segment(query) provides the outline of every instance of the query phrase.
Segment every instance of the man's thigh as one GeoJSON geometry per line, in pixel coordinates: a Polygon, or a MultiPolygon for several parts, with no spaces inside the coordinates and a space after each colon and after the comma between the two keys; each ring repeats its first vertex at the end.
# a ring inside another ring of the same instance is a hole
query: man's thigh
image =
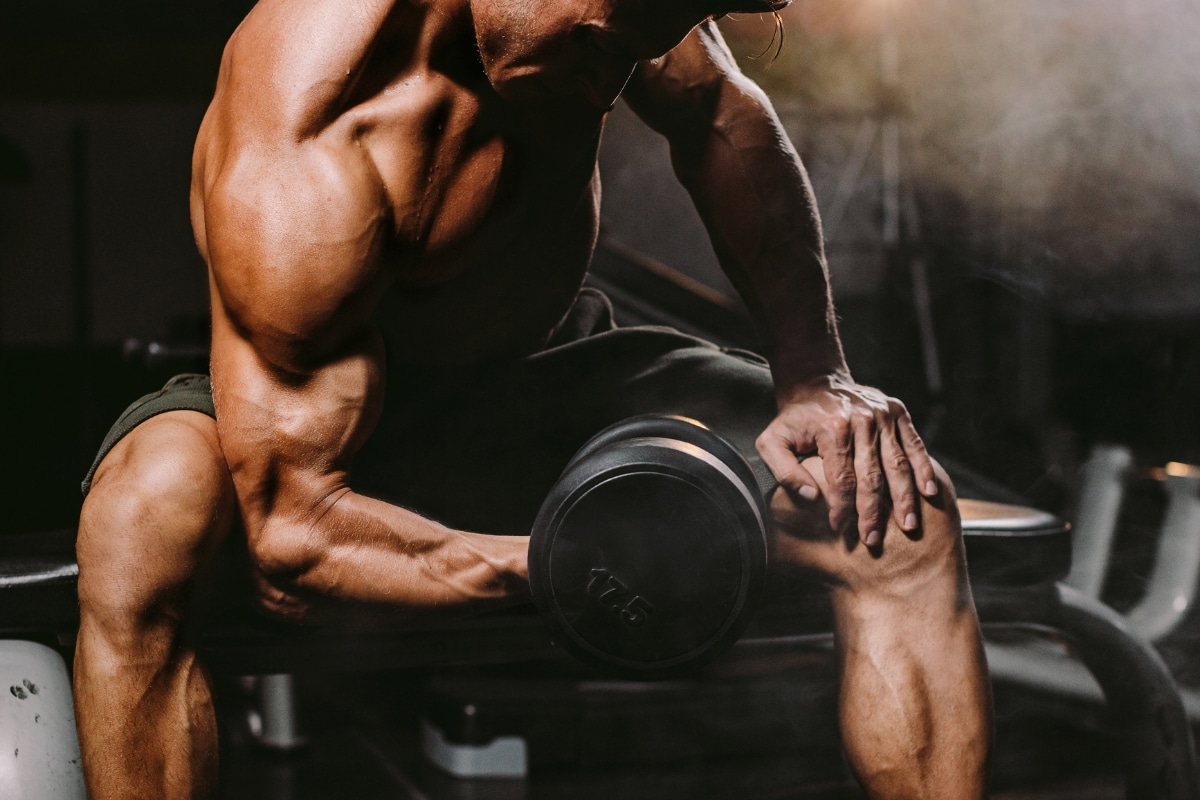
{"type": "Polygon", "coordinates": [[[137,592],[182,598],[185,594],[205,612],[244,607],[253,596],[244,536],[236,514],[231,478],[220,451],[208,375],[185,374],[174,377],[161,389],[135,400],[112,425],[81,485],[85,498],[77,546],[81,569],[80,590],[83,596],[91,580],[121,582],[127,596],[123,602],[134,602],[137,592]],[[128,575],[140,576],[140,585],[131,585],[128,575]],[[142,564],[135,570],[128,564],[142,564]]]}
{"type": "Polygon", "coordinates": [[[84,496],[88,495],[97,472],[111,451],[144,423],[161,415],[177,411],[193,411],[215,420],[210,381],[207,375],[191,374],[181,374],[172,378],[159,390],[139,398],[124,410],[108,431],[81,485],[84,496]]]}

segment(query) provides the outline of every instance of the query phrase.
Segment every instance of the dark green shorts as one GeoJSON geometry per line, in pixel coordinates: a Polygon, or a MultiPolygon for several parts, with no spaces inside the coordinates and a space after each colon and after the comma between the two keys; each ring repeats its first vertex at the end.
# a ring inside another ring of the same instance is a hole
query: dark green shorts
{"type": "MultiPolygon", "coordinates": [[[[541,501],[571,456],[592,435],[612,423],[641,413],[671,413],[695,418],[726,436],[748,457],[765,493],[775,483],[755,452],[754,441],[775,414],[773,386],[765,361],[752,353],[725,349],[665,327],[616,328],[607,297],[587,288],[545,350],[515,361],[458,367],[436,367],[389,364],[383,415],[370,440],[356,457],[350,483],[355,490],[414,510],[458,528],[493,533],[527,533],[541,501]]],[[[133,404],[110,431],[84,484],[85,493],[97,464],[123,436],[146,419],[168,410],[189,409],[213,415],[210,387],[205,376],[179,376],[160,391],[133,404]]]]}
{"type": "Polygon", "coordinates": [[[215,419],[210,380],[207,375],[193,374],[182,374],[172,378],[158,391],[141,397],[127,408],[118,418],[103,440],[98,452],[81,485],[84,496],[88,494],[95,473],[100,463],[121,439],[142,423],[159,414],[177,410],[191,410],[201,412],[215,419]]]}

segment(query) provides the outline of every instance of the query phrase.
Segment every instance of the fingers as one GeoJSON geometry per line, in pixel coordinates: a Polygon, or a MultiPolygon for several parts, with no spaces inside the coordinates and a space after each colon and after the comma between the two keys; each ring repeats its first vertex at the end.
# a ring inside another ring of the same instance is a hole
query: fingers
{"type": "MultiPolygon", "coordinates": [[[[810,501],[818,497],[820,489],[816,480],[798,461],[797,454],[815,450],[821,459],[827,484],[824,493],[828,509],[830,526],[837,531],[843,530],[854,521],[860,500],[869,507],[873,504],[878,518],[878,495],[882,482],[877,455],[872,461],[877,479],[873,482],[869,479],[863,483],[864,487],[874,484],[873,498],[860,498],[858,467],[855,461],[855,430],[847,418],[836,418],[823,428],[816,442],[805,445],[797,444],[794,438],[780,430],[791,432],[784,426],[771,425],[759,438],[756,448],[780,484],[789,490],[810,501]]],[[[877,448],[864,445],[864,452],[873,453],[877,448]]],[[[880,524],[875,529],[881,534],[883,528],[880,524]]],[[[868,533],[864,528],[860,536],[868,533]]]]}
{"type": "Polygon", "coordinates": [[[853,520],[856,507],[858,482],[854,457],[854,432],[849,421],[839,418],[818,441],[818,454],[822,460],[827,482],[826,499],[829,509],[829,522],[834,531],[842,531],[853,520]]]}
{"type": "Polygon", "coordinates": [[[932,463],[902,406],[898,414],[853,413],[848,432],[836,432],[821,444],[820,454],[825,461],[830,487],[827,498],[830,506],[830,524],[839,531],[856,514],[859,539],[869,547],[877,547],[882,541],[887,526],[888,504],[897,525],[907,533],[919,528],[919,505],[914,488],[914,471],[924,467],[933,493],[937,492],[932,463]],[[912,460],[898,433],[901,424],[906,424],[914,439],[914,448],[921,460],[912,460]]]}
{"type": "Polygon", "coordinates": [[[901,529],[908,532],[916,530],[919,524],[918,507],[914,493],[914,481],[912,467],[905,451],[899,440],[894,425],[887,425],[880,433],[880,453],[882,464],[892,503],[893,517],[901,529]]]}
{"type": "Polygon", "coordinates": [[[855,415],[853,425],[854,434],[853,453],[854,469],[856,476],[855,503],[858,516],[858,530],[861,540],[869,547],[876,547],[882,542],[885,526],[881,511],[881,498],[884,481],[884,474],[879,455],[879,430],[873,415],[864,413],[855,415]]]}
{"type": "Polygon", "coordinates": [[[797,458],[798,448],[787,438],[780,434],[773,424],[756,441],[756,446],[763,460],[779,483],[790,491],[810,501],[814,500],[818,497],[819,491],[816,480],[799,462],[797,458]]]}
{"type": "Polygon", "coordinates": [[[906,411],[898,416],[896,426],[899,439],[912,470],[913,478],[918,490],[926,497],[932,498],[938,494],[938,486],[932,460],[927,451],[924,443],[906,411]]]}
{"type": "Polygon", "coordinates": [[[920,494],[933,499],[940,491],[933,463],[903,404],[874,390],[862,389],[847,402],[843,396],[837,404],[805,402],[784,410],[758,439],[758,451],[779,482],[792,494],[811,501],[824,493],[831,529],[849,534],[855,522],[859,539],[870,548],[881,545],[890,515],[902,531],[915,532],[920,524],[920,494]],[[799,457],[815,452],[821,459],[825,485],[820,484],[799,461],[799,457]]]}

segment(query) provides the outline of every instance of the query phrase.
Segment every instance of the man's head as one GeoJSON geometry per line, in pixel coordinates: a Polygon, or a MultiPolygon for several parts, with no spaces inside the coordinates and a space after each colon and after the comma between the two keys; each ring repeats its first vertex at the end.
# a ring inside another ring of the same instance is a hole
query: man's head
{"type": "Polygon", "coordinates": [[[469,0],[484,70],[495,89],[503,96],[513,99],[546,95],[582,95],[599,108],[613,105],[639,60],[658,57],[670,50],[703,20],[731,13],[775,12],[787,6],[792,0],[469,0]]]}

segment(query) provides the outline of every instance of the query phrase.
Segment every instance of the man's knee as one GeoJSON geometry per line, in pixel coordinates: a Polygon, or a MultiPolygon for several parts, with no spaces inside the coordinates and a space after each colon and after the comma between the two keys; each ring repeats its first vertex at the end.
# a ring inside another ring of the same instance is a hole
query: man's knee
{"type": "Polygon", "coordinates": [[[134,636],[141,627],[177,624],[196,573],[227,532],[234,512],[233,485],[219,448],[214,421],[200,414],[186,411],[165,413],[142,424],[115,446],[99,467],[81,513],[76,550],[80,570],[79,593],[84,622],[102,625],[115,637],[134,636]]]}
{"type": "Polygon", "coordinates": [[[869,591],[891,595],[907,595],[929,585],[946,581],[961,582],[965,580],[965,564],[961,528],[953,484],[943,468],[934,462],[939,491],[931,499],[918,495],[920,523],[915,531],[905,531],[890,516],[882,543],[877,547],[867,548],[860,540],[853,520],[843,531],[832,531],[828,521],[828,507],[823,499],[828,488],[820,458],[809,458],[803,464],[819,483],[822,495],[812,502],[794,497],[781,488],[772,499],[772,511],[779,527],[780,552],[783,558],[806,568],[815,570],[833,583],[857,591],[869,591]]]}
{"type": "Polygon", "coordinates": [[[904,531],[895,520],[889,517],[883,541],[878,548],[860,547],[868,557],[856,559],[848,576],[862,585],[869,585],[889,595],[913,595],[926,589],[932,584],[961,583],[965,581],[965,560],[961,526],[953,484],[941,466],[935,462],[934,468],[939,490],[932,498],[919,497],[919,527],[913,532],[904,531]]]}

